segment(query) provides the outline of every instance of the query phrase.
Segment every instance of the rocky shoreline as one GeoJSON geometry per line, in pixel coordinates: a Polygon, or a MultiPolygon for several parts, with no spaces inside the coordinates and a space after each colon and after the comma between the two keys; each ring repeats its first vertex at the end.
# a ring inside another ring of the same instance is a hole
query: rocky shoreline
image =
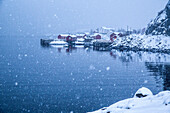
{"type": "Polygon", "coordinates": [[[157,53],[163,53],[170,54],[170,37],[163,36],[163,35],[154,36],[148,35],[150,36],[146,35],[132,35],[125,37],[121,38],[117,38],[111,45],[110,48],[113,49],[118,49],[122,51],[126,50],[127,51],[143,51],[157,53]]]}

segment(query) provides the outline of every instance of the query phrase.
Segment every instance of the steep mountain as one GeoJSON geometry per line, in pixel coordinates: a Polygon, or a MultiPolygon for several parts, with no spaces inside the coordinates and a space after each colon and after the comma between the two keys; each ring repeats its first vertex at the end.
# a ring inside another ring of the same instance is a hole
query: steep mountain
{"type": "Polygon", "coordinates": [[[146,35],[150,34],[155,35],[163,35],[170,36],[170,0],[169,0],[166,6],[163,10],[159,12],[156,18],[149,23],[145,33],[146,33],[146,35]]]}

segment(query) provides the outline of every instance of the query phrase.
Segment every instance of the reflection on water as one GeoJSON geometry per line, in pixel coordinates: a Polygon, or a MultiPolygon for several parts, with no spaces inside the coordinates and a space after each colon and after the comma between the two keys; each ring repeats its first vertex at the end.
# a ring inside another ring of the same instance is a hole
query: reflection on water
{"type": "Polygon", "coordinates": [[[165,54],[161,54],[142,52],[120,51],[115,50],[109,51],[96,51],[92,48],[88,48],[81,46],[66,47],[60,46],[52,46],[46,47],[40,46],[39,41],[42,37],[36,38],[24,37],[0,37],[1,44],[0,61],[0,112],[29,112],[62,113],[68,113],[73,111],[75,113],[84,113],[88,111],[93,111],[112,104],[120,100],[132,97],[137,89],[144,86],[150,88],[154,94],[169,88],[168,76],[163,76],[169,74],[169,55],[165,54]],[[162,69],[167,71],[159,71],[161,68],[157,70],[151,70],[146,67],[151,64],[161,64],[163,68],[162,69]],[[156,76],[153,74],[156,73],[156,76]]]}
{"type": "Polygon", "coordinates": [[[44,48],[48,48],[46,49],[50,48],[57,49],[58,53],[60,53],[64,52],[69,53],[76,52],[78,48],[79,49],[83,49],[88,52],[90,52],[91,48],[92,47],[87,47],[80,45],[71,45],[73,46],[69,45],[71,46],[57,45],[52,45],[46,46],[40,45],[44,48]]]}
{"type": "Polygon", "coordinates": [[[140,52],[126,51],[120,51],[114,50],[110,52],[110,54],[114,59],[118,58],[117,59],[121,60],[121,61],[126,63],[135,61],[140,62],[145,62],[145,65],[148,70],[148,71],[153,72],[151,75],[156,77],[155,78],[156,82],[159,84],[163,82],[164,88],[164,90],[170,90],[170,54],[157,53],[153,53],[138,51],[140,52]]]}
{"type": "Polygon", "coordinates": [[[170,54],[158,53],[146,52],[140,51],[136,52],[132,51],[124,51],[112,50],[110,53],[110,54],[114,59],[118,58],[119,59],[123,62],[135,62],[133,61],[138,62],[170,62],[170,54]]]}
{"type": "Polygon", "coordinates": [[[170,63],[167,63],[163,64],[165,63],[160,63],[146,62],[145,64],[148,70],[152,72],[153,72],[153,76],[155,76],[156,81],[159,82],[160,82],[162,78],[163,80],[164,90],[170,90],[170,63]]]}
{"type": "MultiPolygon", "coordinates": [[[[141,51],[136,52],[132,51],[125,51],[113,50],[109,52],[110,56],[115,60],[120,60],[122,63],[126,63],[126,66],[128,66],[130,62],[145,62],[145,65],[149,72],[154,72],[149,75],[154,76],[155,76],[156,83],[161,84],[163,81],[164,89],[165,90],[170,90],[170,54],[158,53],[145,52],[141,51]]],[[[69,47],[60,46],[56,45],[58,46],[56,46],[54,45],[49,47],[53,47],[57,49],[60,54],[63,50],[68,53],[74,51],[76,51],[78,49],[83,49],[90,52],[91,48],[86,47],[86,48],[83,46],[67,46],[69,47]]],[[[99,51],[94,48],[93,48],[93,51],[99,51]]]]}

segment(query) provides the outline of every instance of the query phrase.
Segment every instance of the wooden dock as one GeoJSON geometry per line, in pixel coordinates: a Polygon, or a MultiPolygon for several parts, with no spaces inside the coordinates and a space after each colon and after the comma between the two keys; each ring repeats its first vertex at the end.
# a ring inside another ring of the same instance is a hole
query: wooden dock
{"type": "Polygon", "coordinates": [[[93,42],[93,46],[94,50],[103,51],[107,51],[111,49],[110,46],[112,43],[111,41],[101,40],[99,41],[93,42]]]}
{"type": "MultiPolygon", "coordinates": [[[[107,51],[111,49],[110,44],[111,46],[112,42],[107,40],[99,40],[92,43],[91,41],[93,40],[87,40],[84,42],[84,46],[86,47],[93,46],[94,51],[95,50],[102,51],[107,51]]],[[[40,42],[42,46],[50,46],[50,42],[54,41],[54,39],[41,39],[40,42]]],[[[76,45],[75,42],[76,41],[66,41],[68,45],[72,46],[76,45]]]]}
{"type": "Polygon", "coordinates": [[[49,46],[50,42],[54,41],[54,39],[40,39],[40,44],[43,46],[49,46]]]}
{"type": "MultiPolygon", "coordinates": [[[[49,46],[51,44],[49,43],[56,40],[54,39],[40,39],[40,44],[43,46],[49,46]]],[[[75,41],[65,41],[69,44],[67,45],[75,45],[75,41]]]]}

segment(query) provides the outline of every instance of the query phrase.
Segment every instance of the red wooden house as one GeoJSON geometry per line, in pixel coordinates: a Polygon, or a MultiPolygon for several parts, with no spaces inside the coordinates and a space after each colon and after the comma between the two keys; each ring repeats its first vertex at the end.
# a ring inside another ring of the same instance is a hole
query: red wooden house
{"type": "Polygon", "coordinates": [[[68,42],[72,42],[77,40],[77,36],[75,35],[70,35],[66,37],[66,41],[68,42]]]}
{"type": "Polygon", "coordinates": [[[121,33],[118,34],[119,37],[123,37],[123,34],[121,33]]]}
{"type": "Polygon", "coordinates": [[[113,32],[110,36],[110,40],[112,41],[117,38],[117,35],[114,33],[113,32]]]}
{"type": "Polygon", "coordinates": [[[93,37],[91,38],[96,39],[101,39],[101,35],[99,34],[95,34],[91,36],[93,37]]]}
{"type": "Polygon", "coordinates": [[[67,34],[59,34],[58,37],[58,39],[63,40],[65,40],[67,36],[68,37],[70,35],[67,34]]]}

